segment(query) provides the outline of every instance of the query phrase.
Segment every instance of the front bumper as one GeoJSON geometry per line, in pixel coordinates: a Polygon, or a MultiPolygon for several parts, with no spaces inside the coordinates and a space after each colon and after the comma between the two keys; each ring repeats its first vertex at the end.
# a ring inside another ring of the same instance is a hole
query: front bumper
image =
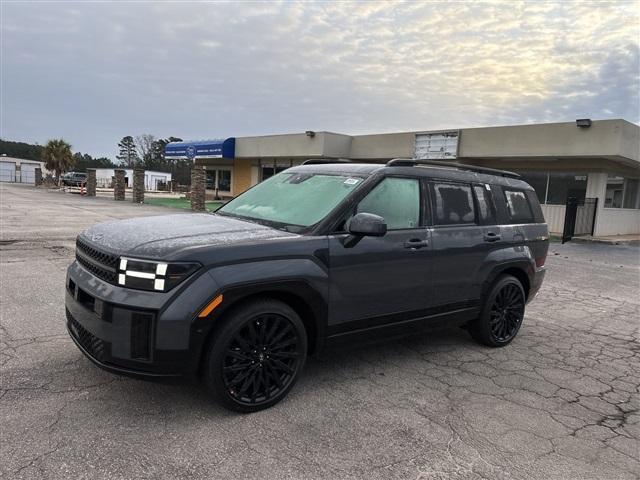
{"type": "Polygon", "coordinates": [[[114,364],[103,362],[104,354],[105,342],[99,339],[86,331],[82,332],[78,327],[77,322],[71,316],[67,309],[67,329],[70,336],[76,345],[85,356],[98,367],[111,373],[138,378],[164,378],[181,377],[181,374],[161,373],[157,373],[134,369],[130,368],[120,367],[114,364]]]}
{"type": "Polygon", "coordinates": [[[68,269],[65,292],[65,301],[68,333],[81,351],[96,365],[113,373],[143,378],[178,377],[193,373],[197,370],[202,347],[209,329],[210,319],[197,319],[197,313],[218,289],[212,278],[206,271],[170,292],[151,292],[132,290],[107,283],[94,276],[75,261],[68,269]]]}

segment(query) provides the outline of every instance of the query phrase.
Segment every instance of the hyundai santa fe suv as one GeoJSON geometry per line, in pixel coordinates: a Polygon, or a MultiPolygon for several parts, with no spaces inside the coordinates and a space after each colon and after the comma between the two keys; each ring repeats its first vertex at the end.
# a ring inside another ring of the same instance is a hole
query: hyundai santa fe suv
{"type": "Polygon", "coordinates": [[[69,334],[81,351],[98,366],[114,373],[150,378],[188,376],[200,377],[222,406],[248,413],[268,407],[284,398],[298,379],[308,354],[318,354],[326,344],[373,335],[393,336],[443,326],[464,326],[477,341],[492,348],[510,344],[522,325],[526,303],[536,295],[544,276],[549,234],[534,190],[514,173],[450,163],[397,159],[383,165],[310,161],[277,174],[230,201],[215,213],[181,214],[115,221],[95,225],[77,236],[76,261],[69,267],[66,282],[66,311],[69,334]]]}

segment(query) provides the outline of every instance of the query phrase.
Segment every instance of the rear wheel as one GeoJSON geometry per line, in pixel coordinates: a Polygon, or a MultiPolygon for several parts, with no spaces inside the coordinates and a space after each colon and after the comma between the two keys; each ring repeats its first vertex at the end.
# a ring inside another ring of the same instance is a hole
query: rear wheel
{"type": "Polygon", "coordinates": [[[526,298],[524,290],[519,280],[510,275],[503,275],[497,279],[486,298],[481,314],[478,318],[469,324],[469,331],[473,338],[482,344],[492,347],[501,347],[509,344],[516,336],[522,324],[524,315],[526,298]]]}
{"type": "Polygon", "coordinates": [[[210,347],[205,378],[207,385],[220,403],[228,409],[243,412],[252,412],[268,408],[283,399],[294,385],[305,363],[307,351],[307,339],[304,325],[295,311],[282,302],[266,299],[252,302],[232,312],[216,335],[210,347]]]}

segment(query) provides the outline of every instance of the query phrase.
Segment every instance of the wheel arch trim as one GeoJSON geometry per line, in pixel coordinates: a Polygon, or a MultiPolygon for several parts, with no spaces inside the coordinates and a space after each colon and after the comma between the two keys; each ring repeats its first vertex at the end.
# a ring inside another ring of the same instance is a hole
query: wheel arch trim
{"type": "Polygon", "coordinates": [[[202,329],[201,340],[196,357],[199,369],[206,354],[206,347],[214,335],[220,322],[226,314],[244,302],[260,298],[269,298],[281,301],[293,309],[300,317],[307,331],[308,341],[308,353],[317,354],[322,350],[325,341],[328,315],[328,304],[325,296],[306,280],[301,278],[288,278],[285,279],[251,282],[245,282],[229,285],[212,294],[212,298],[218,295],[222,294],[224,298],[223,302],[205,318],[197,322],[199,331],[202,329]]]}
{"type": "Polygon", "coordinates": [[[505,274],[509,274],[517,278],[520,282],[525,292],[526,299],[528,300],[532,282],[532,278],[534,273],[534,268],[530,261],[522,259],[523,260],[504,262],[493,266],[493,267],[485,277],[482,287],[482,298],[484,299],[491,287],[499,276],[505,274]]]}

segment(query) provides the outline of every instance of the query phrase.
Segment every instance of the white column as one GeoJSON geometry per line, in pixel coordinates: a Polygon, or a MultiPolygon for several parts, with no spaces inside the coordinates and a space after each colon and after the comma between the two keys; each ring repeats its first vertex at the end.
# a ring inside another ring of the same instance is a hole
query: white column
{"type": "Polygon", "coordinates": [[[602,215],[605,214],[604,209],[605,197],[608,173],[598,173],[594,172],[588,174],[586,193],[586,197],[591,198],[596,198],[598,199],[594,232],[594,236],[600,235],[599,230],[599,226],[602,215]]]}
{"type": "Polygon", "coordinates": [[[251,186],[253,186],[259,183],[259,173],[260,167],[258,166],[251,166],[251,186]]]}

